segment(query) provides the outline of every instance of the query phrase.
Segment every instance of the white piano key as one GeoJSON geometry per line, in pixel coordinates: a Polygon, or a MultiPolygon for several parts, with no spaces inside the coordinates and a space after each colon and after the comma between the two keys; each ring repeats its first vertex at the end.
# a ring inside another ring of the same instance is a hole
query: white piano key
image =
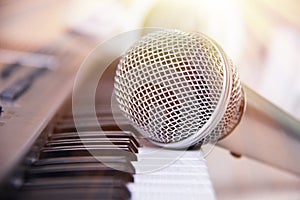
{"type": "Polygon", "coordinates": [[[203,154],[200,150],[186,151],[178,151],[174,150],[158,149],[152,146],[144,145],[141,149],[138,155],[138,161],[133,163],[137,173],[134,176],[134,182],[129,184],[128,187],[132,195],[132,199],[144,200],[151,199],[163,200],[172,199],[172,200],[183,199],[187,200],[194,199],[215,199],[215,194],[208,172],[205,160],[203,154]]]}

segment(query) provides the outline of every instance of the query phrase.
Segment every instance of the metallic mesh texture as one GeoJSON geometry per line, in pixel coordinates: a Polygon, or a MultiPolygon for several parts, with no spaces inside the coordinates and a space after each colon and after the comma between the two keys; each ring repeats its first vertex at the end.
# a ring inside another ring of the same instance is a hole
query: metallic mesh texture
{"type": "Polygon", "coordinates": [[[195,134],[200,134],[199,141],[206,142],[214,141],[228,134],[240,119],[240,113],[243,102],[243,96],[240,82],[234,65],[225,66],[223,59],[215,45],[208,39],[201,34],[197,33],[187,33],[176,30],[164,30],[148,34],[129,49],[121,59],[116,72],[115,81],[115,92],[121,111],[144,136],[156,142],[165,144],[178,142],[187,138],[195,134]],[[225,114],[219,123],[209,135],[201,135],[201,129],[208,121],[212,116],[222,95],[225,67],[230,67],[233,73],[232,92],[225,114]]]}
{"type": "Polygon", "coordinates": [[[232,82],[232,87],[231,91],[230,100],[225,113],[222,119],[219,123],[210,134],[205,137],[202,141],[203,144],[210,142],[210,143],[214,143],[223,138],[232,132],[233,130],[238,124],[244,112],[245,104],[244,94],[242,90],[242,87],[236,67],[230,59],[228,59],[229,67],[231,68],[232,72],[233,79],[232,82]]]}

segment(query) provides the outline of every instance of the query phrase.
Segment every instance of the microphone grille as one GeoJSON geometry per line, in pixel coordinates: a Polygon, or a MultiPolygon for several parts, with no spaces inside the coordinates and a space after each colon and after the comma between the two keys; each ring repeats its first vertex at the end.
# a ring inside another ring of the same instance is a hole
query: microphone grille
{"type": "Polygon", "coordinates": [[[116,72],[115,81],[115,92],[117,101],[121,110],[125,116],[133,125],[137,129],[145,136],[160,145],[165,145],[169,147],[182,148],[192,145],[198,142],[213,142],[226,135],[231,131],[239,120],[241,115],[240,112],[243,101],[243,96],[240,82],[234,66],[227,58],[223,52],[213,41],[202,34],[198,33],[188,33],[177,30],[164,30],[148,34],[130,48],[121,59],[116,72]]]}

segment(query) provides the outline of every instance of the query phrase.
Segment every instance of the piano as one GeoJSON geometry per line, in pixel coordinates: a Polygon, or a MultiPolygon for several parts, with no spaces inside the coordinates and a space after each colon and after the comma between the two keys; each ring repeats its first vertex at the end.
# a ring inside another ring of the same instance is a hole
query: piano
{"type": "MultiPolygon", "coordinates": [[[[115,104],[111,101],[112,97],[114,72],[119,59],[114,60],[105,71],[98,84],[95,96],[95,102],[96,124],[93,113],[84,108],[90,105],[81,104],[76,106],[76,124],[74,118],[74,86],[79,69],[92,46],[84,37],[68,33],[55,42],[38,49],[25,49],[12,47],[15,52],[23,51],[34,59],[38,59],[36,67],[26,67],[22,66],[12,71],[9,78],[1,78],[0,82],[1,102],[2,111],[0,118],[0,199],[118,199],[215,199],[215,193],[211,183],[203,153],[198,146],[185,151],[175,151],[159,148],[151,144],[136,131],[123,117],[115,104]],[[41,54],[55,58],[55,67],[45,67],[45,61],[37,58],[41,54]],[[26,88],[20,81],[32,76],[32,74],[37,74],[26,88]],[[21,91],[18,87],[25,87],[21,91]],[[17,91],[21,94],[12,94],[17,91]],[[42,73],[36,73],[44,69],[42,73]]],[[[102,60],[106,56],[104,51],[91,63],[99,70],[102,66],[102,60]]],[[[83,93],[79,97],[83,99],[88,97],[83,93]]],[[[8,65],[1,65],[2,72],[8,65]]],[[[11,47],[9,51],[2,51],[2,54],[11,52],[11,47]]]]}
{"type": "MultiPolygon", "coordinates": [[[[5,97],[0,98],[0,199],[151,199],[260,199],[264,197],[274,199],[299,199],[299,177],[276,169],[246,158],[236,159],[225,150],[216,147],[207,158],[204,148],[197,147],[184,151],[172,151],[155,147],[133,129],[119,112],[111,98],[113,78],[118,57],[111,61],[99,84],[95,86],[96,95],[89,101],[95,104],[95,113],[88,111],[85,104],[76,107],[76,114],[73,105],[74,84],[77,79],[78,71],[88,55],[95,47],[98,41],[92,38],[81,35],[66,23],[70,9],[77,1],[45,0],[2,0],[0,6],[0,94],[5,97]],[[74,113],[78,124],[74,125],[74,113]]],[[[116,48],[106,48],[94,59],[95,69],[102,69],[105,61],[116,48]]],[[[71,17],[77,18],[83,9],[79,7],[71,17]]],[[[87,99],[87,94],[78,93],[80,98],[87,99]]],[[[92,88],[87,86],[83,92],[87,92],[92,88]]]]}

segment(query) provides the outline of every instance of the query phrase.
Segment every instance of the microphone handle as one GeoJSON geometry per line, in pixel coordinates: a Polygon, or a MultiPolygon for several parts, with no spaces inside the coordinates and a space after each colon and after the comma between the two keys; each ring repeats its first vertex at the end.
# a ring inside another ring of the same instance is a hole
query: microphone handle
{"type": "Polygon", "coordinates": [[[218,145],[231,151],[232,153],[245,156],[284,170],[291,172],[300,176],[300,122],[290,115],[271,103],[248,87],[244,85],[243,86],[246,98],[246,110],[240,122],[232,133],[218,142],[218,145]]]}

